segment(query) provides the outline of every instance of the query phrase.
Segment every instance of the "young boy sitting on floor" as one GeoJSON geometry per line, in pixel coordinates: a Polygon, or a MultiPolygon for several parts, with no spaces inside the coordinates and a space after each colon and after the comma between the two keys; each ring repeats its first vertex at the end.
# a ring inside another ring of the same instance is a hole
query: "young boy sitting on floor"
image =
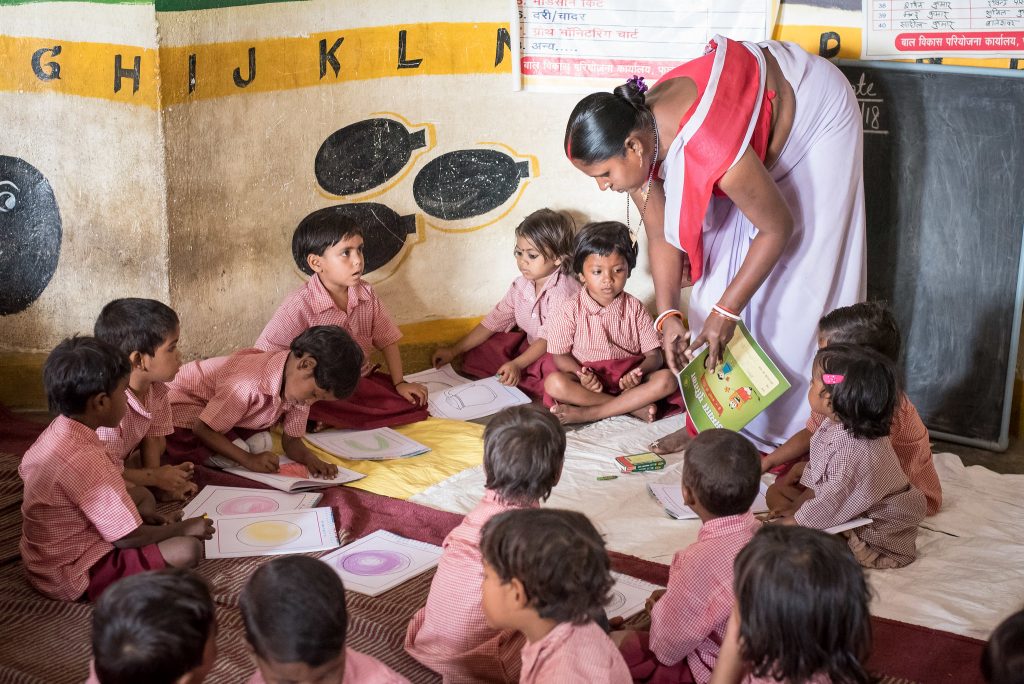
{"type": "Polygon", "coordinates": [[[202,684],[216,660],[216,624],[213,600],[209,588],[200,576],[188,570],[169,569],[144,573],[123,579],[112,586],[96,604],[93,615],[92,638],[93,661],[88,684],[119,684],[127,682],[145,682],[149,684],[202,684]]]}
{"type": "Polygon", "coordinates": [[[471,590],[483,580],[483,564],[479,549],[481,528],[493,516],[504,511],[536,507],[547,498],[560,477],[566,443],[564,429],[554,417],[540,407],[524,405],[504,409],[491,420],[485,429],[483,466],[486,478],[484,498],[447,537],[443,544],[444,552],[431,585],[426,605],[411,620],[404,643],[406,651],[424,665],[441,674],[445,682],[518,682],[520,673],[520,654],[524,641],[518,632],[489,627],[484,616],[479,594],[471,590]]]}
{"type": "Polygon", "coordinates": [[[248,684],[282,684],[294,682],[329,682],[339,684],[409,684],[407,680],[376,659],[346,647],[347,617],[344,585],[329,564],[304,556],[291,556],[272,560],[259,568],[251,577],[242,592],[239,602],[247,640],[252,649],[258,667],[248,684]]]}
{"type": "Polygon", "coordinates": [[[557,315],[549,321],[547,349],[555,369],[544,377],[544,401],[563,423],[586,422],[628,413],[648,422],[656,418],[655,403],[672,395],[679,396],[677,383],[671,371],[664,368],[660,340],[653,321],[639,300],[624,291],[626,281],[636,263],[636,248],[625,225],[616,221],[585,224],[575,238],[573,267],[584,286],[576,295],[566,300],[557,315]]]}
{"type": "Polygon", "coordinates": [[[481,547],[484,563],[484,579],[481,589],[483,610],[488,624],[496,629],[521,631],[528,643],[522,650],[521,684],[585,682],[592,684],[632,684],[629,670],[615,645],[595,620],[602,617],[614,582],[610,574],[610,562],[601,537],[587,517],[577,512],[552,509],[523,509],[500,513],[486,523],[482,533],[481,547]]]}
{"type": "Polygon", "coordinates": [[[49,355],[43,367],[43,378],[51,411],[59,414],[24,455],[18,472],[24,481],[23,526],[20,549],[30,583],[45,596],[60,600],[76,600],[85,595],[93,601],[116,579],[155,568],[195,566],[202,554],[200,539],[212,538],[212,522],[200,517],[172,523],[156,512],[154,496],[144,487],[133,487],[131,494],[96,433],[98,427],[116,427],[124,416],[130,367],[127,357],[119,349],[89,336],[65,339],[49,355]]]}
{"type": "Polygon", "coordinates": [[[649,634],[633,631],[615,633],[635,681],[709,683],[734,602],[732,591],[734,558],[762,525],[749,512],[759,489],[761,471],[758,451],[749,440],[735,432],[715,428],[699,434],[687,448],[682,477],[682,491],[684,502],[699,515],[703,524],[696,542],[675,554],[671,566],[667,588],[659,598],[655,594],[649,634]]]}
{"type": "Polygon", "coordinates": [[[278,456],[270,451],[251,453],[237,445],[229,434],[240,428],[248,432],[267,430],[283,418],[282,446],[286,456],[305,466],[312,477],[332,477],[337,474],[337,466],[321,460],[303,444],[311,402],[349,396],[358,382],[362,351],[342,328],[333,325],[309,328],[293,340],[289,351],[265,352],[253,349],[242,350],[230,356],[191,362],[182,368],[169,389],[175,430],[168,441],[168,454],[179,460],[198,457],[212,467],[229,467],[239,465],[255,472],[271,473],[279,471],[278,456]]]}
{"type": "Polygon", "coordinates": [[[405,381],[398,342],[402,335],[373,289],[362,277],[365,265],[363,232],[360,226],[350,218],[325,210],[312,214],[302,221],[293,233],[292,250],[296,264],[311,277],[307,283],[288,296],[271,318],[254,346],[265,351],[287,350],[292,339],[313,325],[337,325],[348,331],[363,351],[364,359],[359,384],[350,398],[339,396],[335,401],[320,401],[310,409],[310,419],[329,427],[364,429],[405,424],[427,419],[427,391],[425,386],[405,381]],[[389,373],[377,372],[369,357],[376,349],[381,351],[389,373]]]}
{"type": "Polygon", "coordinates": [[[126,394],[127,410],[119,425],[113,428],[100,427],[97,431],[115,464],[129,483],[155,488],[158,499],[183,500],[198,491],[192,479],[193,464],[188,462],[177,465],[159,465],[166,446],[166,436],[173,432],[170,403],[165,383],[173,380],[181,364],[180,352],[178,348],[179,320],[174,310],[162,303],[151,299],[125,298],[111,301],[102,310],[94,326],[95,337],[122,350],[128,357],[132,369],[126,394]],[[126,460],[137,450],[140,463],[126,468],[126,460]]]}

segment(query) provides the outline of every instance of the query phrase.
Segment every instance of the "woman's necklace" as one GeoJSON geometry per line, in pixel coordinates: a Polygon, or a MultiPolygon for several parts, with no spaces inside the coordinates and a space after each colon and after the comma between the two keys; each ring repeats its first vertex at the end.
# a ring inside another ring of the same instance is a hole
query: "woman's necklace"
{"type": "MultiPolygon", "coordinates": [[[[656,118],[652,125],[654,132],[654,154],[645,191],[643,204],[640,210],[640,219],[638,225],[638,231],[643,224],[647,205],[655,171],[659,157],[660,147],[659,135],[656,118]]],[[[632,231],[630,223],[630,197],[627,193],[626,222],[628,231],[634,246],[637,244],[637,235],[632,231]]]]}

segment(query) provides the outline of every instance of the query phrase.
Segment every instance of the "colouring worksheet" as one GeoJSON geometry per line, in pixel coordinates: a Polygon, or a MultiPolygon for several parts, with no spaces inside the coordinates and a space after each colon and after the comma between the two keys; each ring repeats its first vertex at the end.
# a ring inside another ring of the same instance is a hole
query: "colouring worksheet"
{"type": "Polygon", "coordinates": [[[205,542],[206,558],[226,558],[303,553],[335,549],[340,545],[331,507],[322,507],[274,513],[255,513],[217,517],[213,517],[215,530],[213,538],[205,542]]]}
{"type": "Polygon", "coordinates": [[[428,390],[428,409],[431,416],[459,420],[471,420],[494,414],[506,407],[530,403],[530,399],[517,388],[504,386],[494,377],[473,381],[458,375],[449,364],[439,369],[433,369],[406,376],[409,381],[424,384],[428,390]]]}
{"type": "Polygon", "coordinates": [[[383,530],[379,530],[357,540],[333,553],[324,556],[321,560],[330,565],[341,576],[346,588],[370,596],[376,596],[408,580],[437,565],[442,553],[441,547],[405,538],[383,530]]]}
{"type": "Polygon", "coordinates": [[[611,598],[605,609],[607,617],[611,619],[618,617],[626,619],[644,610],[646,601],[654,591],[666,588],[620,573],[612,572],[615,583],[611,592],[611,598]]]}
{"type": "Polygon", "coordinates": [[[450,364],[448,364],[440,368],[435,369],[433,368],[406,376],[406,380],[425,385],[428,391],[428,394],[432,395],[438,393],[456,386],[472,382],[470,379],[456,373],[450,364]]]}
{"type": "Polygon", "coordinates": [[[214,518],[230,515],[236,515],[254,513],[273,513],[314,507],[323,495],[315,493],[290,494],[273,490],[207,485],[182,509],[183,519],[203,515],[214,518]]]}
{"type": "Polygon", "coordinates": [[[305,440],[335,456],[351,460],[382,460],[404,458],[420,455],[431,450],[428,447],[399,433],[392,429],[384,427],[370,430],[327,430],[306,435],[305,440]]]}

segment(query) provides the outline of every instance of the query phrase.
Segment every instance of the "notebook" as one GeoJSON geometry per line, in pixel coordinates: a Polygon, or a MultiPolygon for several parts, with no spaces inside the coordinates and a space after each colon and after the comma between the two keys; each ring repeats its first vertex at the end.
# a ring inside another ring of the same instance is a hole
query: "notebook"
{"type": "Polygon", "coordinates": [[[363,474],[340,467],[336,476],[329,479],[315,479],[311,477],[305,465],[297,463],[282,455],[279,460],[280,473],[259,473],[240,467],[225,468],[224,471],[258,482],[265,484],[285,492],[294,492],[346,484],[364,478],[363,474]]]}
{"type": "Polygon", "coordinates": [[[430,448],[403,435],[390,428],[385,427],[369,430],[329,430],[305,435],[305,441],[337,457],[352,460],[382,460],[406,458],[420,455],[429,452],[430,448]]]}

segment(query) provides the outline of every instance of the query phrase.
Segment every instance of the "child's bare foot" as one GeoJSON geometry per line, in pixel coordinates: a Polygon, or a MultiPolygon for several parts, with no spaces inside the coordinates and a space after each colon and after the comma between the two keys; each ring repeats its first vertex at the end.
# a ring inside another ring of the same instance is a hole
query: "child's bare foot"
{"type": "Polygon", "coordinates": [[[656,417],[656,408],[655,404],[651,403],[630,412],[631,415],[641,420],[649,423],[654,421],[656,417]]]}
{"type": "Polygon", "coordinates": [[[692,439],[684,426],[684,428],[656,440],[650,444],[651,451],[657,454],[662,455],[684,451],[692,439]]]}
{"type": "Polygon", "coordinates": [[[592,419],[587,416],[587,412],[585,408],[566,404],[557,404],[550,409],[562,424],[572,424],[590,422],[592,419]]]}

